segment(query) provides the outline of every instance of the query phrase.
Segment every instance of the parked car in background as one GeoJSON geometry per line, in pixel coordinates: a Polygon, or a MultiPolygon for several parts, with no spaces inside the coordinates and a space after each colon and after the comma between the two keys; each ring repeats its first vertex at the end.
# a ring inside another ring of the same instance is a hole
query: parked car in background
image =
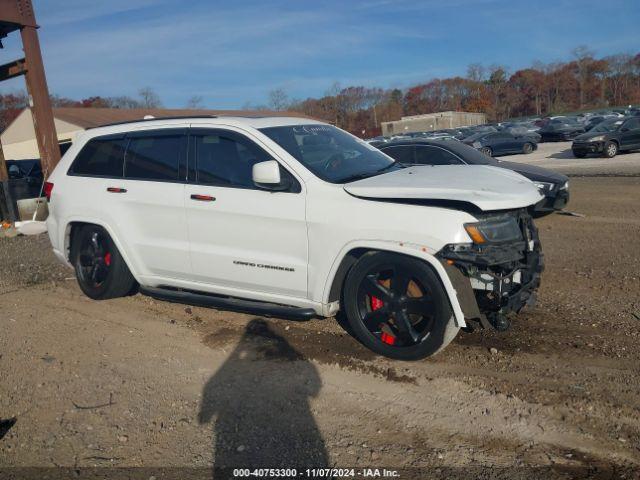
{"type": "Polygon", "coordinates": [[[571,117],[560,117],[549,120],[544,126],[542,126],[538,132],[541,136],[541,142],[564,141],[570,140],[585,132],[585,127],[580,123],[571,117]]]}
{"type": "Polygon", "coordinates": [[[499,132],[481,132],[464,139],[462,142],[479,150],[487,156],[493,156],[522,153],[528,154],[537,149],[537,142],[529,136],[519,135],[515,135],[506,131],[499,132]]]}
{"type": "Polygon", "coordinates": [[[537,217],[543,216],[566,207],[570,199],[568,177],[564,175],[539,167],[522,163],[508,162],[490,157],[471,147],[460,142],[455,142],[419,140],[404,140],[391,142],[378,146],[379,149],[400,163],[408,165],[487,165],[510,170],[520,174],[533,182],[545,197],[532,208],[532,214],[537,217]]]}
{"type": "Polygon", "coordinates": [[[502,131],[510,133],[515,136],[528,137],[536,143],[539,143],[541,139],[541,135],[536,132],[538,131],[533,131],[524,126],[514,125],[516,126],[510,126],[503,129],[502,131]]]}
{"type": "Polygon", "coordinates": [[[9,179],[9,187],[12,197],[16,201],[25,199],[38,198],[41,196],[43,187],[43,173],[41,167],[40,159],[26,159],[24,160],[7,160],[6,162],[9,179]]]}
{"type": "Polygon", "coordinates": [[[603,121],[588,132],[578,136],[574,140],[572,146],[573,155],[578,158],[583,158],[592,153],[599,154],[605,157],[610,158],[616,156],[618,152],[640,149],[640,117],[630,117],[614,118],[603,121]]]}

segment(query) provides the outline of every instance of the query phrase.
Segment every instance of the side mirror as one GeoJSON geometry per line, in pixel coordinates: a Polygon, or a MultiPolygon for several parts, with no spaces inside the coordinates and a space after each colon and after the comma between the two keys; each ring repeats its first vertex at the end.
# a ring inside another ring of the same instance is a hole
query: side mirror
{"type": "Polygon", "coordinates": [[[287,190],[290,186],[290,182],[285,179],[285,181],[282,180],[280,172],[280,167],[276,159],[262,162],[253,165],[252,170],[252,179],[255,185],[263,189],[277,191],[287,190]]]}
{"type": "Polygon", "coordinates": [[[631,130],[627,127],[622,127],[620,131],[623,132],[627,132],[631,130]]]}

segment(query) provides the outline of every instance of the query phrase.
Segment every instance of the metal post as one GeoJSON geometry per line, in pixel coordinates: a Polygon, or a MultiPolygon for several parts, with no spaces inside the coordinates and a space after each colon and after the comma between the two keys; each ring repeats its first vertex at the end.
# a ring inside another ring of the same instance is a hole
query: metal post
{"type": "Polygon", "coordinates": [[[27,67],[26,80],[36,137],[41,159],[43,172],[47,174],[51,172],[60,160],[60,153],[51,104],[44,69],[39,42],[36,30],[33,26],[26,25],[21,28],[21,34],[27,67]]]}

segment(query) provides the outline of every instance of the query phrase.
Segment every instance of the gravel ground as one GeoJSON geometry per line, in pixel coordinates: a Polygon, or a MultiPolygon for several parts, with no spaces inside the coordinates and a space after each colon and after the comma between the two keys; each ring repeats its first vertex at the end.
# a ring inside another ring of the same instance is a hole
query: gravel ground
{"type": "Polygon", "coordinates": [[[81,294],[69,270],[56,264],[44,236],[0,240],[0,420],[0,475],[26,472],[5,467],[63,467],[108,475],[115,472],[82,468],[138,467],[121,474],[163,478],[158,468],[175,466],[174,477],[210,477],[211,465],[342,467],[401,469],[401,478],[640,478],[640,253],[640,178],[572,178],[571,210],[585,217],[554,215],[538,220],[547,262],[538,306],[519,316],[510,331],[461,334],[439,357],[407,364],[373,356],[330,319],[300,323],[166,303],[139,296],[103,302],[90,301],[81,294]]]}

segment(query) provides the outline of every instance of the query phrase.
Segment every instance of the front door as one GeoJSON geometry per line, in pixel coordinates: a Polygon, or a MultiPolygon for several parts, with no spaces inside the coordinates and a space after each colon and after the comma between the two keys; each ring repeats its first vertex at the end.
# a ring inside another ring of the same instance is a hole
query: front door
{"type": "Polygon", "coordinates": [[[640,148],[640,118],[631,118],[624,123],[621,127],[620,148],[623,149],[633,149],[640,148]]]}
{"type": "Polygon", "coordinates": [[[191,264],[195,281],[234,290],[233,295],[242,296],[242,290],[303,298],[307,298],[307,230],[305,214],[305,193],[301,184],[281,165],[281,175],[291,176],[292,188],[288,191],[268,191],[256,187],[252,180],[252,168],[255,163],[273,159],[265,150],[245,135],[231,130],[192,128],[189,141],[190,180],[185,192],[185,199],[190,245],[191,264]]]}

